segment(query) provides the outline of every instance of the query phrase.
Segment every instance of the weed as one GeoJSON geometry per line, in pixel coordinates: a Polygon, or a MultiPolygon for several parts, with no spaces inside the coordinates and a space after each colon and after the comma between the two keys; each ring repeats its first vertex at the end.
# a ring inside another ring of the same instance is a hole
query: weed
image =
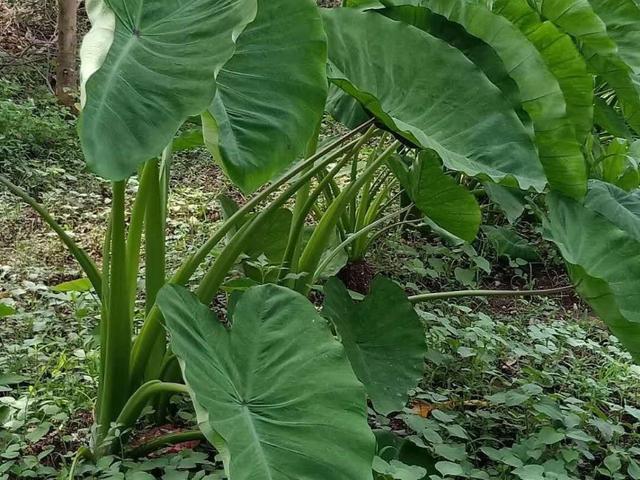
{"type": "Polygon", "coordinates": [[[0,79],[0,171],[17,183],[35,192],[41,192],[55,180],[62,180],[75,183],[83,168],[82,158],[74,126],[75,120],[65,109],[56,104],[55,97],[40,89],[31,96],[24,97],[23,86],[6,79],[0,79]]]}

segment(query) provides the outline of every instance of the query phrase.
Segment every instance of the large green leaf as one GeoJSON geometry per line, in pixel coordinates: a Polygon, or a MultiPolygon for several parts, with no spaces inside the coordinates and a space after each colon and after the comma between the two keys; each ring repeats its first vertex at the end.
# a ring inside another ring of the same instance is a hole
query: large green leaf
{"type": "Polygon", "coordinates": [[[161,291],[158,301],[170,333],[172,348],[181,363],[185,380],[191,389],[203,431],[226,456],[226,469],[231,480],[271,479],[276,480],[304,479],[313,480],[370,480],[375,442],[367,423],[364,389],[353,373],[342,347],[333,337],[326,323],[307,299],[292,291],[272,285],[253,287],[244,293],[235,307],[232,328],[228,331],[198,299],[181,286],[168,285],[161,291]]]}
{"type": "Polygon", "coordinates": [[[233,54],[235,38],[256,15],[256,0],[167,0],[152,3],[141,0],[92,0],[88,6],[94,26],[82,51],[84,105],[80,123],[80,136],[88,165],[96,173],[110,180],[122,180],[135,172],[139,164],[160,154],[169,143],[180,126],[189,116],[201,114],[213,100],[215,75],[233,54]]]}
{"type": "Polygon", "coordinates": [[[482,174],[495,180],[517,182],[521,188],[543,189],[545,180],[533,143],[512,107],[499,89],[461,53],[426,32],[402,23],[393,21],[373,12],[362,12],[352,9],[333,9],[324,11],[325,25],[329,40],[329,76],[332,81],[360,101],[368,111],[380,119],[389,128],[418,146],[436,151],[447,167],[474,176],[482,174]]]}
{"type": "Polygon", "coordinates": [[[640,74],[640,7],[632,0],[589,0],[594,10],[603,21],[607,28],[607,32],[618,48],[617,51],[620,57],[636,74],[640,74]]]}
{"type": "Polygon", "coordinates": [[[602,154],[601,160],[597,170],[603,180],[609,183],[616,185],[624,190],[629,191],[635,190],[640,183],[640,173],[639,169],[640,159],[640,142],[638,141],[631,143],[628,139],[614,138],[609,144],[602,154]]]}
{"type": "Polygon", "coordinates": [[[578,40],[600,55],[608,56],[617,53],[617,46],[608,34],[606,25],[593,9],[588,0],[534,0],[540,14],[564,31],[578,40]]]}
{"type": "Polygon", "coordinates": [[[392,281],[381,276],[374,279],[370,294],[361,302],[356,304],[352,301],[348,291],[342,282],[334,277],[327,282],[324,288],[325,298],[323,312],[335,325],[356,374],[364,384],[376,411],[386,414],[403,409],[408,399],[408,391],[416,386],[422,377],[426,352],[423,327],[415,311],[401,288],[392,281]]]}
{"type": "Polygon", "coordinates": [[[601,181],[591,180],[588,194],[585,200],[585,206],[589,209],[602,215],[619,228],[640,242],[640,192],[637,191],[629,193],[613,185],[601,181]]]}
{"type": "Polygon", "coordinates": [[[421,212],[440,227],[459,238],[471,242],[476,238],[482,219],[480,207],[474,195],[456,180],[444,172],[437,157],[431,152],[423,151],[406,172],[398,175],[397,169],[403,167],[402,159],[393,159],[394,165],[393,169],[409,196],[421,212]]]}
{"type": "Polygon", "coordinates": [[[337,86],[332,84],[329,88],[326,110],[333,118],[350,129],[354,129],[369,120],[370,116],[363,108],[356,99],[350,96],[337,86]]]}
{"type": "MultiPolygon", "coordinates": [[[[606,80],[609,85],[614,88],[622,106],[624,115],[631,126],[640,134],[640,80],[624,58],[632,61],[638,58],[637,45],[638,14],[628,0],[615,1],[597,0],[535,0],[543,16],[551,21],[564,31],[582,43],[582,51],[592,70],[606,80]],[[607,20],[608,26],[603,20],[607,20]],[[620,42],[620,46],[615,42],[620,42]]],[[[600,107],[596,103],[596,110],[600,107]]]]}
{"type": "Polygon", "coordinates": [[[616,137],[630,139],[634,136],[633,135],[624,118],[615,107],[616,106],[609,103],[600,97],[596,97],[594,107],[594,123],[600,127],[608,133],[616,137]]]}
{"type": "Polygon", "coordinates": [[[578,142],[583,143],[593,126],[594,78],[587,70],[587,64],[570,37],[562,32],[551,22],[542,20],[539,16],[529,5],[526,0],[496,0],[493,4],[493,11],[508,19],[521,30],[542,55],[547,66],[557,79],[564,95],[567,107],[567,114],[576,131],[578,142]]]}
{"type": "Polygon", "coordinates": [[[84,36],[80,49],[80,83],[81,105],[84,106],[87,99],[86,82],[102,65],[114,40],[116,25],[116,18],[115,14],[106,3],[106,0],[85,0],[85,7],[88,19],[91,25],[89,32],[84,36]]]}
{"type": "Polygon", "coordinates": [[[524,193],[515,189],[506,187],[490,182],[484,182],[483,186],[490,200],[499,206],[504,213],[510,223],[515,223],[523,214],[525,210],[525,203],[526,201],[524,193]]]}
{"type": "Polygon", "coordinates": [[[235,54],[222,69],[217,79],[217,94],[208,111],[214,127],[205,130],[207,146],[235,184],[245,191],[253,191],[269,180],[301,155],[315,130],[323,112],[327,91],[326,68],[326,40],[320,15],[314,0],[258,0],[258,12],[256,18],[239,37],[235,54]]]}
{"type": "Polygon", "coordinates": [[[636,359],[640,361],[640,241],[638,237],[640,219],[632,204],[616,206],[617,200],[627,193],[615,187],[592,182],[590,194],[585,205],[553,193],[548,199],[549,217],[546,227],[550,238],[556,243],[569,266],[570,273],[579,291],[592,306],[636,359]]]}
{"type": "Polygon", "coordinates": [[[520,94],[518,87],[506,70],[502,61],[492,47],[478,38],[471,35],[460,25],[450,21],[426,8],[419,8],[409,5],[401,5],[396,7],[389,7],[379,12],[393,19],[404,22],[423,30],[455,47],[463,53],[497,86],[509,100],[523,122],[529,127],[530,120],[527,114],[522,110],[520,94]]]}
{"type": "Polygon", "coordinates": [[[260,283],[275,282],[278,276],[280,265],[284,257],[288,241],[293,215],[290,210],[283,208],[276,210],[266,219],[257,226],[255,232],[247,242],[243,253],[248,257],[245,261],[243,269],[246,275],[260,283]],[[259,268],[255,268],[263,262],[267,263],[259,268]]]}
{"type": "Polygon", "coordinates": [[[534,44],[520,31],[518,27],[502,16],[492,12],[480,2],[469,0],[383,0],[390,5],[411,5],[428,9],[464,27],[467,32],[491,46],[501,59],[508,73],[518,86],[525,111],[529,114],[534,124],[540,159],[551,187],[575,198],[580,198],[585,195],[587,178],[585,163],[574,127],[567,114],[565,97],[559,82],[534,44]]]}
{"type": "Polygon", "coordinates": [[[385,461],[390,463],[394,461],[400,462],[405,465],[409,465],[418,466],[424,469],[426,473],[420,480],[426,479],[430,475],[436,475],[435,465],[436,461],[430,451],[423,447],[418,446],[414,441],[417,437],[403,438],[388,430],[373,430],[376,438],[377,455],[385,461]]]}
{"type": "Polygon", "coordinates": [[[569,272],[572,280],[578,284],[577,290],[593,309],[600,318],[603,319],[614,335],[619,339],[622,344],[631,354],[636,362],[640,362],[640,324],[630,321],[621,313],[617,296],[612,290],[606,281],[592,277],[586,273],[585,269],[576,265],[569,265],[569,272]]]}
{"type": "MultiPolygon", "coordinates": [[[[631,158],[629,154],[630,144],[628,140],[616,138],[610,142],[606,149],[601,163],[602,171],[602,178],[607,182],[623,187],[625,180],[628,176],[629,171],[637,172],[637,165],[631,158]]],[[[638,185],[631,185],[632,189],[638,185]]]]}
{"type": "Polygon", "coordinates": [[[592,69],[597,73],[606,81],[608,85],[614,89],[625,119],[631,127],[636,133],[640,134],[640,76],[634,74],[629,67],[619,57],[605,57],[598,55],[593,55],[589,62],[592,69]]]}
{"type": "Polygon", "coordinates": [[[593,9],[605,25],[607,34],[615,44],[616,48],[614,52],[608,51],[604,52],[587,43],[583,49],[591,68],[605,80],[614,89],[619,100],[626,120],[636,133],[640,133],[640,53],[637,45],[640,40],[640,7],[631,0],[589,0],[593,9]]]}

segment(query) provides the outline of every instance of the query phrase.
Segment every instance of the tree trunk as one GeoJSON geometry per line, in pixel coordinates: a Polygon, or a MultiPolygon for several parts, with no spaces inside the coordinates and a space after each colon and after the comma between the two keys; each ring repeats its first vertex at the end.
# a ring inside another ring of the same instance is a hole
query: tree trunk
{"type": "Polygon", "coordinates": [[[56,95],[61,103],[70,108],[75,109],[75,104],[78,78],[76,65],[77,47],[77,24],[78,0],[58,0],[58,50],[56,80],[56,95]]]}

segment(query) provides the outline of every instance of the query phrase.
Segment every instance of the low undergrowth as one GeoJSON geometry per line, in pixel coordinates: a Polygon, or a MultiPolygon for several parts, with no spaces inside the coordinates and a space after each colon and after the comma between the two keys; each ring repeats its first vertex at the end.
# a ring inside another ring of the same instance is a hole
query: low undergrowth
{"type": "Polygon", "coordinates": [[[12,77],[0,79],[0,171],[15,182],[37,194],[46,190],[56,183],[63,182],[67,185],[76,185],[84,169],[79,143],[75,130],[75,117],[62,107],[57,104],[55,99],[42,87],[26,93],[25,88],[12,77]]]}
{"type": "MultiPolygon", "coordinates": [[[[560,300],[534,300],[512,300],[499,303],[439,303],[422,305],[419,311],[425,324],[426,340],[429,347],[427,374],[404,413],[393,417],[371,417],[372,426],[408,437],[410,441],[429,450],[437,462],[433,478],[526,479],[563,479],[638,478],[640,435],[635,425],[640,418],[639,370],[597,320],[580,308],[565,310],[560,300]]],[[[3,270],[1,295],[16,307],[20,314],[0,322],[0,419],[3,425],[0,434],[0,478],[65,478],[77,448],[89,438],[91,405],[96,394],[97,350],[95,331],[98,313],[92,293],[60,292],[38,280],[38,272],[15,268],[3,270]]],[[[124,479],[223,479],[214,452],[196,441],[139,461],[124,461],[109,455],[96,464],[87,461],[77,471],[77,478],[124,479]]],[[[185,428],[195,421],[186,403],[177,399],[168,428],[185,428]]],[[[144,433],[145,424],[137,426],[144,433]]]]}
{"type": "Polygon", "coordinates": [[[530,302],[520,300],[511,304],[506,312],[487,314],[489,305],[444,305],[421,312],[427,327],[427,342],[430,347],[427,372],[421,390],[417,392],[413,411],[402,416],[412,440],[428,447],[442,462],[440,472],[463,478],[520,479],[551,479],[640,478],[637,422],[640,416],[640,391],[637,380],[639,370],[620,346],[587,312],[564,310],[554,301],[530,302]]]}

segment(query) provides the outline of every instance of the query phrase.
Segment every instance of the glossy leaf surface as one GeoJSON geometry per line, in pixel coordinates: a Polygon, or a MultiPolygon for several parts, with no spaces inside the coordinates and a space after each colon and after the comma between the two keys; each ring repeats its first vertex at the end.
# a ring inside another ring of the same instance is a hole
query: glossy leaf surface
{"type": "Polygon", "coordinates": [[[640,245],[636,199],[626,198],[626,192],[609,185],[593,182],[585,205],[558,195],[551,195],[548,201],[550,213],[547,228],[551,238],[557,245],[569,266],[570,273],[580,292],[636,359],[640,360],[640,245]]]}
{"type": "MultiPolygon", "coordinates": [[[[421,152],[419,156],[407,170],[397,176],[411,199],[422,213],[441,228],[457,237],[469,242],[473,241],[477,235],[482,219],[480,207],[474,195],[454,178],[444,172],[437,157],[431,152],[421,152]]],[[[403,168],[404,164],[399,164],[393,167],[396,172],[398,168],[403,168]]],[[[397,159],[393,162],[403,162],[397,159]]]]}
{"type": "Polygon", "coordinates": [[[558,80],[547,64],[546,60],[539,50],[519,28],[506,18],[489,10],[483,3],[470,0],[385,0],[386,4],[395,6],[410,5],[419,8],[425,8],[460,25],[470,34],[478,38],[493,48],[502,61],[508,74],[517,84],[524,109],[533,121],[540,160],[544,166],[546,176],[552,188],[574,198],[582,198],[586,192],[587,177],[585,163],[573,124],[568,115],[564,93],[558,80]]]}
{"type": "Polygon", "coordinates": [[[80,122],[80,136],[88,167],[108,180],[122,180],[134,173],[140,164],[159,155],[172,140],[177,130],[189,116],[201,114],[213,100],[215,76],[232,55],[235,47],[234,39],[256,15],[256,0],[167,0],[160,2],[145,2],[141,0],[110,0],[107,4],[94,0],[91,6],[94,28],[88,37],[88,44],[82,49],[83,75],[84,106],[80,122]]]}
{"type": "Polygon", "coordinates": [[[368,426],[364,390],[351,369],[343,348],[333,337],[326,323],[307,299],[290,290],[272,285],[250,288],[240,298],[234,309],[232,328],[228,331],[195,296],[182,287],[168,285],[160,292],[159,305],[170,333],[172,348],[181,363],[185,380],[191,389],[203,431],[223,454],[228,477],[237,480],[305,478],[311,480],[370,480],[375,444],[373,435],[368,426]]]}
{"type": "Polygon", "coordinates": [[[567,109],[567,116],[573,125],[576,132],[578,142],[583,143],[587,135],[591,132],[593,125],[594,79],[588,71],[586,62],[570,37],[562,32],[551,22],[542,20],[538,14],[530,7],[526,0],[496,0],[493,6],[493,11],[508,19],[515,24],[541,54],[547,67],[556,78],[564,95],[567,109]]]}
{"type": "Polygon", "coordinates": [[[393,21],[373,12],[362,12],[352,9],[334,9],[323,12],[329,43],[329,77],[333,82],[355,98],[389,128],[418,146],[436,151],[447,167],[473,176],[484,175],[498,181],[510,181],[525,189],[531,188],[542,189],[545,184],[544,174],[532,141],[516,113],[497,87],[462,54],[440,40],[414,27],[393,21]]]}

